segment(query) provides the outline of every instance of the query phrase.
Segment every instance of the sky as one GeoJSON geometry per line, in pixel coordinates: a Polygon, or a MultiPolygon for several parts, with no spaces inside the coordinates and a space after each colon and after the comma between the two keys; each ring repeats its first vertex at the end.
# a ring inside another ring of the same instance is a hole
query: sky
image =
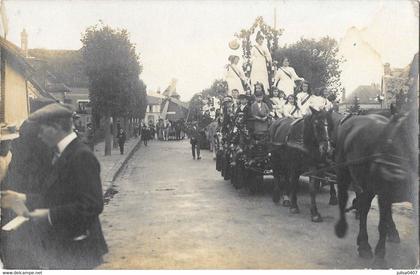
{"type": "Polygon", "coordinates": [[[136,46],[144,70],[140,76],[145,82],[149,91],[164,90],[170,83],[173,78],[177,79],[177,91],[183,100],[188,100],[194,94],[210,86],[214,79],[223,77],[228,57],[232,52],[227,45],[241,29],[250,27],[257,16],[262,16],[268,24],[274,25],[274,10],[276,10],[276,27],[284,29],[284,33],[280,38],[280,45],[295,43],[300,37],[317,39],[327,35],[339,41],[345,34],[347,29],[353,26],[360,28],[368,26],[376,16],[385,16],[388,23],[381,32],[385,37],[383,42],[396,49],[385,53],[385,61],[397,66],[405,66],[418,49],[418,18],[414,15],[413,6],[409,1],[399,0],[356,0],[332,1],[328,0],[268,1],[183,1],[179,0],[165,1],[120,1],[116,0],[98,1],[36,1],[5,0],[9,29],[8,40],[20,46],[20,33],[24,27],[29,35],[29,48],[64,49],[79,49],[81,45],[80,38],[87,27],[97,24],[100,20],[114,28],[126,28],[130,34],[130,39],[136,46]],[[387,42],[389,32],[393,33],[387,42]],[[395,43],[400,39],[402,43],[395,43]]]}

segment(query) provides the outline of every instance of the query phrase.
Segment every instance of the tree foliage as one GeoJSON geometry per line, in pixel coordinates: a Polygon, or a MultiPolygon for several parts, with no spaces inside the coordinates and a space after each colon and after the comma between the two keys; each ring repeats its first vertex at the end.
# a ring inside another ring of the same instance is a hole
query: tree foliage
{"type": "Polygon", "coordinates": [[[291,66],[295,69],[296,73],[307,80],[313,88],[317,89],[326,88],[331,88],[338,92],[343,91],[340,80],[341,70],[338,68],[342,60],[338,55],[338,45],[336,40],[329,37],[325,37],[317,41],[314,39],[302,39],[296,43],[282,47],[275,51],[274,58],[280,66],[284,57],[288,57],[291,66]]]}
{"type": "Polygon", "coordinates": [[[93,108],[103,115],[107,113],[113,116],[125,116],[129,110],[127,108],[133,101],[133,92],[138,86],[138,78],[142,68],[139,63],[139,57],[136,53],[134,45],[130,42],[127,30],[114,30],[108,26],[100,25],[95,25],[86,30],[81,40],[83,44],[82,53],[86,67],[86,72],[89,78],[90,99],[92,103],[93,108]]]}

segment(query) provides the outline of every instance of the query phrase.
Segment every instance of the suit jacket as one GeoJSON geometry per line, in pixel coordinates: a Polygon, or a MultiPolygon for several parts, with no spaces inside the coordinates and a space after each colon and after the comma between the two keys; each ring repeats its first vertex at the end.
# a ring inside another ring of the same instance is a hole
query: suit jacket
{"type": "Polygon", "coordinates": [[[258,107],[258,103],[256,102],[254,102],[251,106],[251,113],[253,117],[261,117],[259,118],[265,117],[270,114],[270,110],[267,104],[263,102],[261,102],[261,108],[258,107]]]}
{"type": "MultiPolygon", "coordinates": [[[[257,102],[254,102],[251,106],[251,113],[254,118],[257,117],[262,118],[268,116],[270,112],[270,110],[266,103],[262,102],[261,103],[261,108],[259,107],[257,102]]],[[[268,123],[267,121],[263,121],[255,120],[253,123],[253,131],[258,132],[264,132],[268,130],[268,123]]]]}
{"type": "Polygon", "coordinates": [[[52,171],[42,188],[42,193],[37,196],[27,195],[27,204],[50,209],[51,224],[47,221],[37,224],[44,247],[44,259],[48,268],[56,269],[86,269],[95,267],[101,263],[103,254],[107,253],[107,246],[102,231],[98,215],[103,211],[103,196],[100,175],[100,164],[90,149],[78,139],[74,139],[65,149],[53,167],[52,171]]]}

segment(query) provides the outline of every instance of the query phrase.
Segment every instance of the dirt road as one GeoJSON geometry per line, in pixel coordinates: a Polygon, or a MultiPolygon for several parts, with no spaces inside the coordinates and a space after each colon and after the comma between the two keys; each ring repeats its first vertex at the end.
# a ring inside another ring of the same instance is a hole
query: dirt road
{"type": "MultiPolygon", "coordinates": [[[[358,257],[356,243],[358,224],[353,214],[348,214],[349,230],[346,239],[338,239],[334,233],[334,225],[338,216],[338,206],[328,206],[329,195],[327,188],[318,196],[319,210],[324,219],[324,223],[311,223],[309,211],[309,196],[304,190],[299,197],[301,214],[290,214],[287,208],[273,204],[270,194],[250,195],[244,190],[235,190],[228,181],[224,181],[215,169],[215,163],[207,150],[202,152],[203,160],[192,160],[188,142],[150,142],[149,147],[142,147],[133,157],[115,183],[114,189],[116,193],[106,206],[101,218],[104,231],[110,250],[101,269],[295,269],[332,269],[367,268],[371,266],[373,260],[364,260],[358,257]]],[[[398,268],[410,268],[416,266],[418,251],[417,226],[413,221],[414,213],[399,206],[393,215],[401,236],[401,243],[397,244],[387,243],[387,267],[398,268]]],[[[377,206],[369,214],[368,228],[371,246],[375,246],[378,239],[377,225],[378,215],[377,206]]],[[[268,177],[265,182],[271,183],[268,177]]]]}

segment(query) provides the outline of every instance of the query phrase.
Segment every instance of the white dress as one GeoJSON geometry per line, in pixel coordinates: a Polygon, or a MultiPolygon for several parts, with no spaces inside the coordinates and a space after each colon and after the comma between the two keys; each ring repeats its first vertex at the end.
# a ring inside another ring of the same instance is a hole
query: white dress
{"type": "Polygon", "coordinates": [[[303,115],[300,109],[297,109],[296,108],[295,105],[286,103],[283,108],[283,115],[286,117],[299,118],[303,117],[303,115]],[[295,111],[294,111],[295,109],[297,110],[295,111]]]}
{"type": "Polygon", "coordinates": [[[272,110],[273,115],[277,115],[279,118],[282,117],[283,117],[284,110],[284,106],[286,102],[285,100],[278,97],[274,97],[270,99],[273,103],[272,110]]]}
{"type": "Polygon", "coordinates": [[[308,97],[308,93],[301,92],[296,96],[297,98],[297,104],[299,107],[303,115],[310,114],[311,112],[309,107],[311,107],[318,111],[322,109],[329,110],[332,108],[332,104],[325,98],[320,96],[312,95],[302,104],[303,101],[308,97]]]}
{"type": "Polygon", "coordinates": [[[303,78],[300,78],[292,67],[288,66],[289,67],[280,67],[277,71],[274,78],[274,85],[280,90],[284,92],[286,96],[287,96],[294,93],[295,83],[296,80],[303,80],[303,78]]]}
{"type": "Polygon", "coordinates": [[[245,76],[243,71],[241,67],[233,64],[231,64],[227,66],[227,71],[225,77],[225,79],[228,85],[228,95],[232,96],[232,90],[237,89],[239,93],[240,94],[244,94],[245,92],[242,85],[241,78],[245,80],[245,76]]]}
{"type": "Polygon", "coordinates": [[[270,64],[272,60],[271,55],[267,47],[268,46],[262,45],[254,45],[251,49],[251,65],[252,63],[251,73],[250,77],[252,86],[259,82],[264,85],[264,90],[267,92],[270,86],[269,87],[268,76],[266,59],[270,64]]]}

